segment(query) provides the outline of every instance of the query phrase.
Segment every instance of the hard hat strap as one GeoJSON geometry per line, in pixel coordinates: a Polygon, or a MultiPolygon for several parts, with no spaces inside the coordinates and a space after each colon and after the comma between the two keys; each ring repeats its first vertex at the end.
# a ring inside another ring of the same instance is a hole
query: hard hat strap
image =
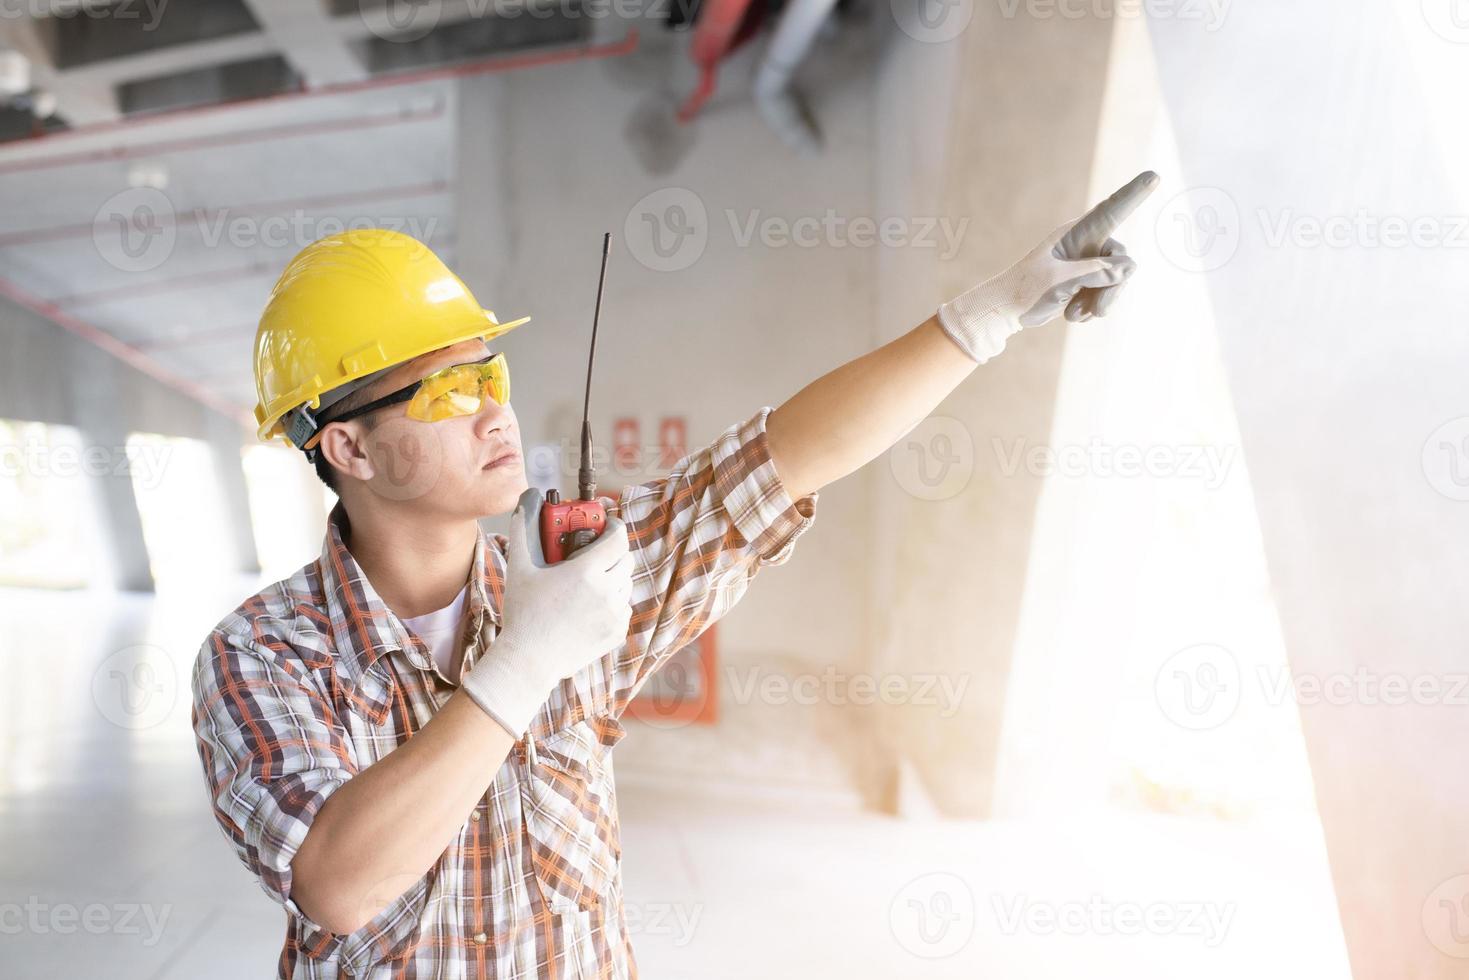
{"type": "MultiPolygon", "coordinates": [[[[398,366],[394,364],[322,393],[316,410],[313,414],[309,404],[301,405],[284,415],[285,433],[292,445],[301,447],[316,434],[322,424],[321,417],[333,406],[353,393],[385,375],[398,366]]],[[[317,449],[303,449],[309,463],[315,464],[317,449]]]]}
{"type": "MultiPolygon", "coordinates": [[[[304,405],[292,410],[285,416],[285,435],[292,445],[299,447],[303,446],[310,437],[315,434],[317,427],[317,420],[308,407],[304,405]]],[[[309,462],[314,463],[314,450],[305,450],[309,462]]]]}

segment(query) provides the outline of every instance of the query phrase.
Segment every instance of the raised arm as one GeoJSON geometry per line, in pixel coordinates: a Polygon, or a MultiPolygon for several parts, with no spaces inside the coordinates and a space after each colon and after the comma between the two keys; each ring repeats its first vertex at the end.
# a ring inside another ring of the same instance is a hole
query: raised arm
{"type": "Polygon", "coordinates": [[[1146,171],[1080,218],[1057,229],[1015,265],[942,306],[936,314],[905,335],[816,379],[771,414],[766,424],[772,460],[792,498],[798,498],[843,477],[882,453],[931,413],[941,400],[978,366],[1002,351],[1008,337],[1024,328],[1044,323],[1059,315],[1078,322],[1103,315],[1136,266],[1111,234],[1156,186],[1158,175],[1146,171]]]}

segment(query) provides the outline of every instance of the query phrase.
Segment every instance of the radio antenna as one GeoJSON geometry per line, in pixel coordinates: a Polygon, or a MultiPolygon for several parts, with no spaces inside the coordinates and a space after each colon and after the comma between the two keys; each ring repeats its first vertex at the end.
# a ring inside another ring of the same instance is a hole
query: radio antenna
{"type": "Polygon", "coordinates": [[[589,353],[580,444],[581,459],[578,473],[579,499],[593,501],[596,490],[595,474],[591,462],[592,439],[589,418],[590,392],[598,326],[605,283],[610,244],[610,233],[604,233],[601,268],[597,293],[591,343],[589,353]]]}

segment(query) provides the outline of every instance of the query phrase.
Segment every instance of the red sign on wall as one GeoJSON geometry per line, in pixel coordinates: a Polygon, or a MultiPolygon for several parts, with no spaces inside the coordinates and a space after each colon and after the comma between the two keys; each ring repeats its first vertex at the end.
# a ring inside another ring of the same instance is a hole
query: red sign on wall
{"type": "Polygon", "coordinates": [[[638,420],[632,417],[620,417],[613,422],[613,465],[619,472],[633,473],[638,470],[641,456],[640,427],[638,420]]]}
{"type": "Polygon", "coordinates": [[[657,727],[674,728],[694,724],[709,725],[717,722],[718,708],[716,625],[710,626],[701,634],[671,656],[656,673],[651,676],[627,708],[627,715],[657,727]]]}
{"type": "Polygon", "coordinates": [[[667,469],[673,467],[675,463],[687,453],[686,419],[681,416],[667,416],[661,419],[659,427],[660,467],[667,469]]]}

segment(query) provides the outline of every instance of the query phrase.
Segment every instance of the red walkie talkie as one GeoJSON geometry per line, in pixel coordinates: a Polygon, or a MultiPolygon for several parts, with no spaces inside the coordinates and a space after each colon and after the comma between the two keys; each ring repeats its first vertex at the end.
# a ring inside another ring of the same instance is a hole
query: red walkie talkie
{"type": "Polygon", "coordinates": [[[589,398],[597,331],[610,246],[610,233],[604,233],[601,272],[597,294],[591,345],[589,356],[580,441],[580,464],[578,472],[579,499],[562,502],[558,490],[548,489],[540,513],[540,529],[543,555],[548,564],[560,562],[595,540],[606,527],[605,506],[595,497],[596,483],[591,461],[591,431],[589,421],[589,398]]]}

